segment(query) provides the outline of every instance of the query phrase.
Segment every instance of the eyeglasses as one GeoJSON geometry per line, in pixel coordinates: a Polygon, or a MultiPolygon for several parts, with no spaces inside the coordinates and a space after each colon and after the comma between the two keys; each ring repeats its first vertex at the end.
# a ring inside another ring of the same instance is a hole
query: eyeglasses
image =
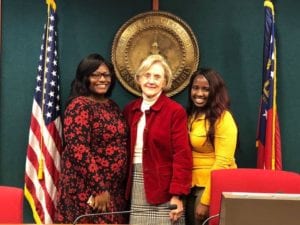
{"type": "Polygon", "coordinates": [[[111,74],[107,73],[93,73],[89,76],[93,79],[101,79],[103,77],[105,79],[107,79],[111,78],[111,74]]]}

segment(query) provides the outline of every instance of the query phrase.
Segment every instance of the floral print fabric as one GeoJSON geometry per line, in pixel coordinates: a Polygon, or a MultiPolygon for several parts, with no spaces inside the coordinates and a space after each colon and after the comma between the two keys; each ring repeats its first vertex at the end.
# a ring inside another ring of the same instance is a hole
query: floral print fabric
{"type": "MultiPolygon", "coordinates": [[[[109,212],[126,210],[127,204],[124,197],[124,193],[127,167],[127,138],[128,128],[121,112],[117,104],[110,100],[104,103],[98,103],[82,96],[74,99],[66,108],[64,118],[64,134],[65,146],[62,154],[61,169],[61,174],[59,180],[56,223],[72,223],[78,216],[89,213],[97,213],[100,211],[94,211],[87,203],[90,196],[98,194],[104,191],[109,191],[111,198],[110,207],[106,210],[109,212]]],[[[111,214],[113,215],[91,216],[82,218],[78,223],[94,223],[101,224],[105,223],[110,224],[114,223],[121,224],[127,223],[126,219],[128,215],[120,214],[111,214]]]]}

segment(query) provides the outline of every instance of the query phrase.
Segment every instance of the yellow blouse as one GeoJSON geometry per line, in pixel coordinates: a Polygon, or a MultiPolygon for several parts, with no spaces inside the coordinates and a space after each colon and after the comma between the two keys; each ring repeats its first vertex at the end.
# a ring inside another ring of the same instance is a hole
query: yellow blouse
{"type": "Polygon", "coordinates": [[[209,127],[209,122],[205,120],[204,115],[194,120],[190,120],[189,124],[190,130],[189,136],[192,147],[193,153],[192,187],[197,186],[202,187],[206,187],[200,200],[202,204],[209,205],[210,203],[210,185],[211,171],[213,170],[227,168],[237,168],[234,156],[237,140],[237,127],[235,122],[230,112],[229,111],[225,111],[220,118],[216,121],[215,126],[215,130],[214,147],[206,135],[209,127]]]}

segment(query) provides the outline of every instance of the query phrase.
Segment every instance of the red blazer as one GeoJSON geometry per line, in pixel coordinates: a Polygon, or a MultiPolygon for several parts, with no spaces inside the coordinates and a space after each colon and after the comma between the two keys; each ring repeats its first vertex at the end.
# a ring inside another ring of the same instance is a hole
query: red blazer
{"type": "MultiPolygon", "coordinates": [[[[187,120],[187,116],[183,107],[163,94],[162,93],[157,102],[146,112],[146,123],[144,131],[143,162],[142,164],[143,168],[145,193],[148,203],[153,204],[160,204],[169,201],[173,195],[184,195],[188,194],[191,186],[192,158],[192,154],[188,139],[187,120]]],[[[135,143],[137,135],[137,125],[142,115],[140,108],[143,99],[139,98],[125,106],[124,113],[130,128],[130,151],[129,178],[128,178],[126,194],[128,198],[131,190],[133,163],[133,158],[135,143]]]]}

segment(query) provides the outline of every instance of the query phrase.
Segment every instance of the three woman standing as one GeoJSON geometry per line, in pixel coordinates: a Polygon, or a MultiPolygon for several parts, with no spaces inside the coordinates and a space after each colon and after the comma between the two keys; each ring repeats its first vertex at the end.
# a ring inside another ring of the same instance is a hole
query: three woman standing
{"type": "MultiPolygon", "coordinates": [[[[229,98],[224,82],[217,72],[211,69],[201,69],[194,72],[190,80],[188,91],[189,96],[187,114],[182,106],[169,98],[164,94],[172,85],[172,72],[167,62],[163,56],[156,54],[150,55],[142,62],[135,75],[134,80],[141,90],[142,96],[127,105],[124,110],[125,120],[118,106],[109,97],[115,79],[113,66],[98,54],[91,54],[81,61],[78,66],[65,112],[64,127],[65,148],[62,154],[62,170],[59,182],[56,223],[71,223],[80,215],[91,213],[111,212],[127,210],[127,202],[125,196],[131,200],[130,224],[185,224],[185,216],[187,225],[201,224],[208,215],[210,196],[210,174],[212,170],[224,168],[236,168],[234,155],[237,141],[237,127],[229,109],[229,98]],[[186,195],[186,213],[184,213],[183,199],[186,195]],[[176,205],[176,209],[169,209],[169,205],[176,205]]],[[[127,223],[127,214],[114,214],[83,218],[79,223],[127,223]]]]}

